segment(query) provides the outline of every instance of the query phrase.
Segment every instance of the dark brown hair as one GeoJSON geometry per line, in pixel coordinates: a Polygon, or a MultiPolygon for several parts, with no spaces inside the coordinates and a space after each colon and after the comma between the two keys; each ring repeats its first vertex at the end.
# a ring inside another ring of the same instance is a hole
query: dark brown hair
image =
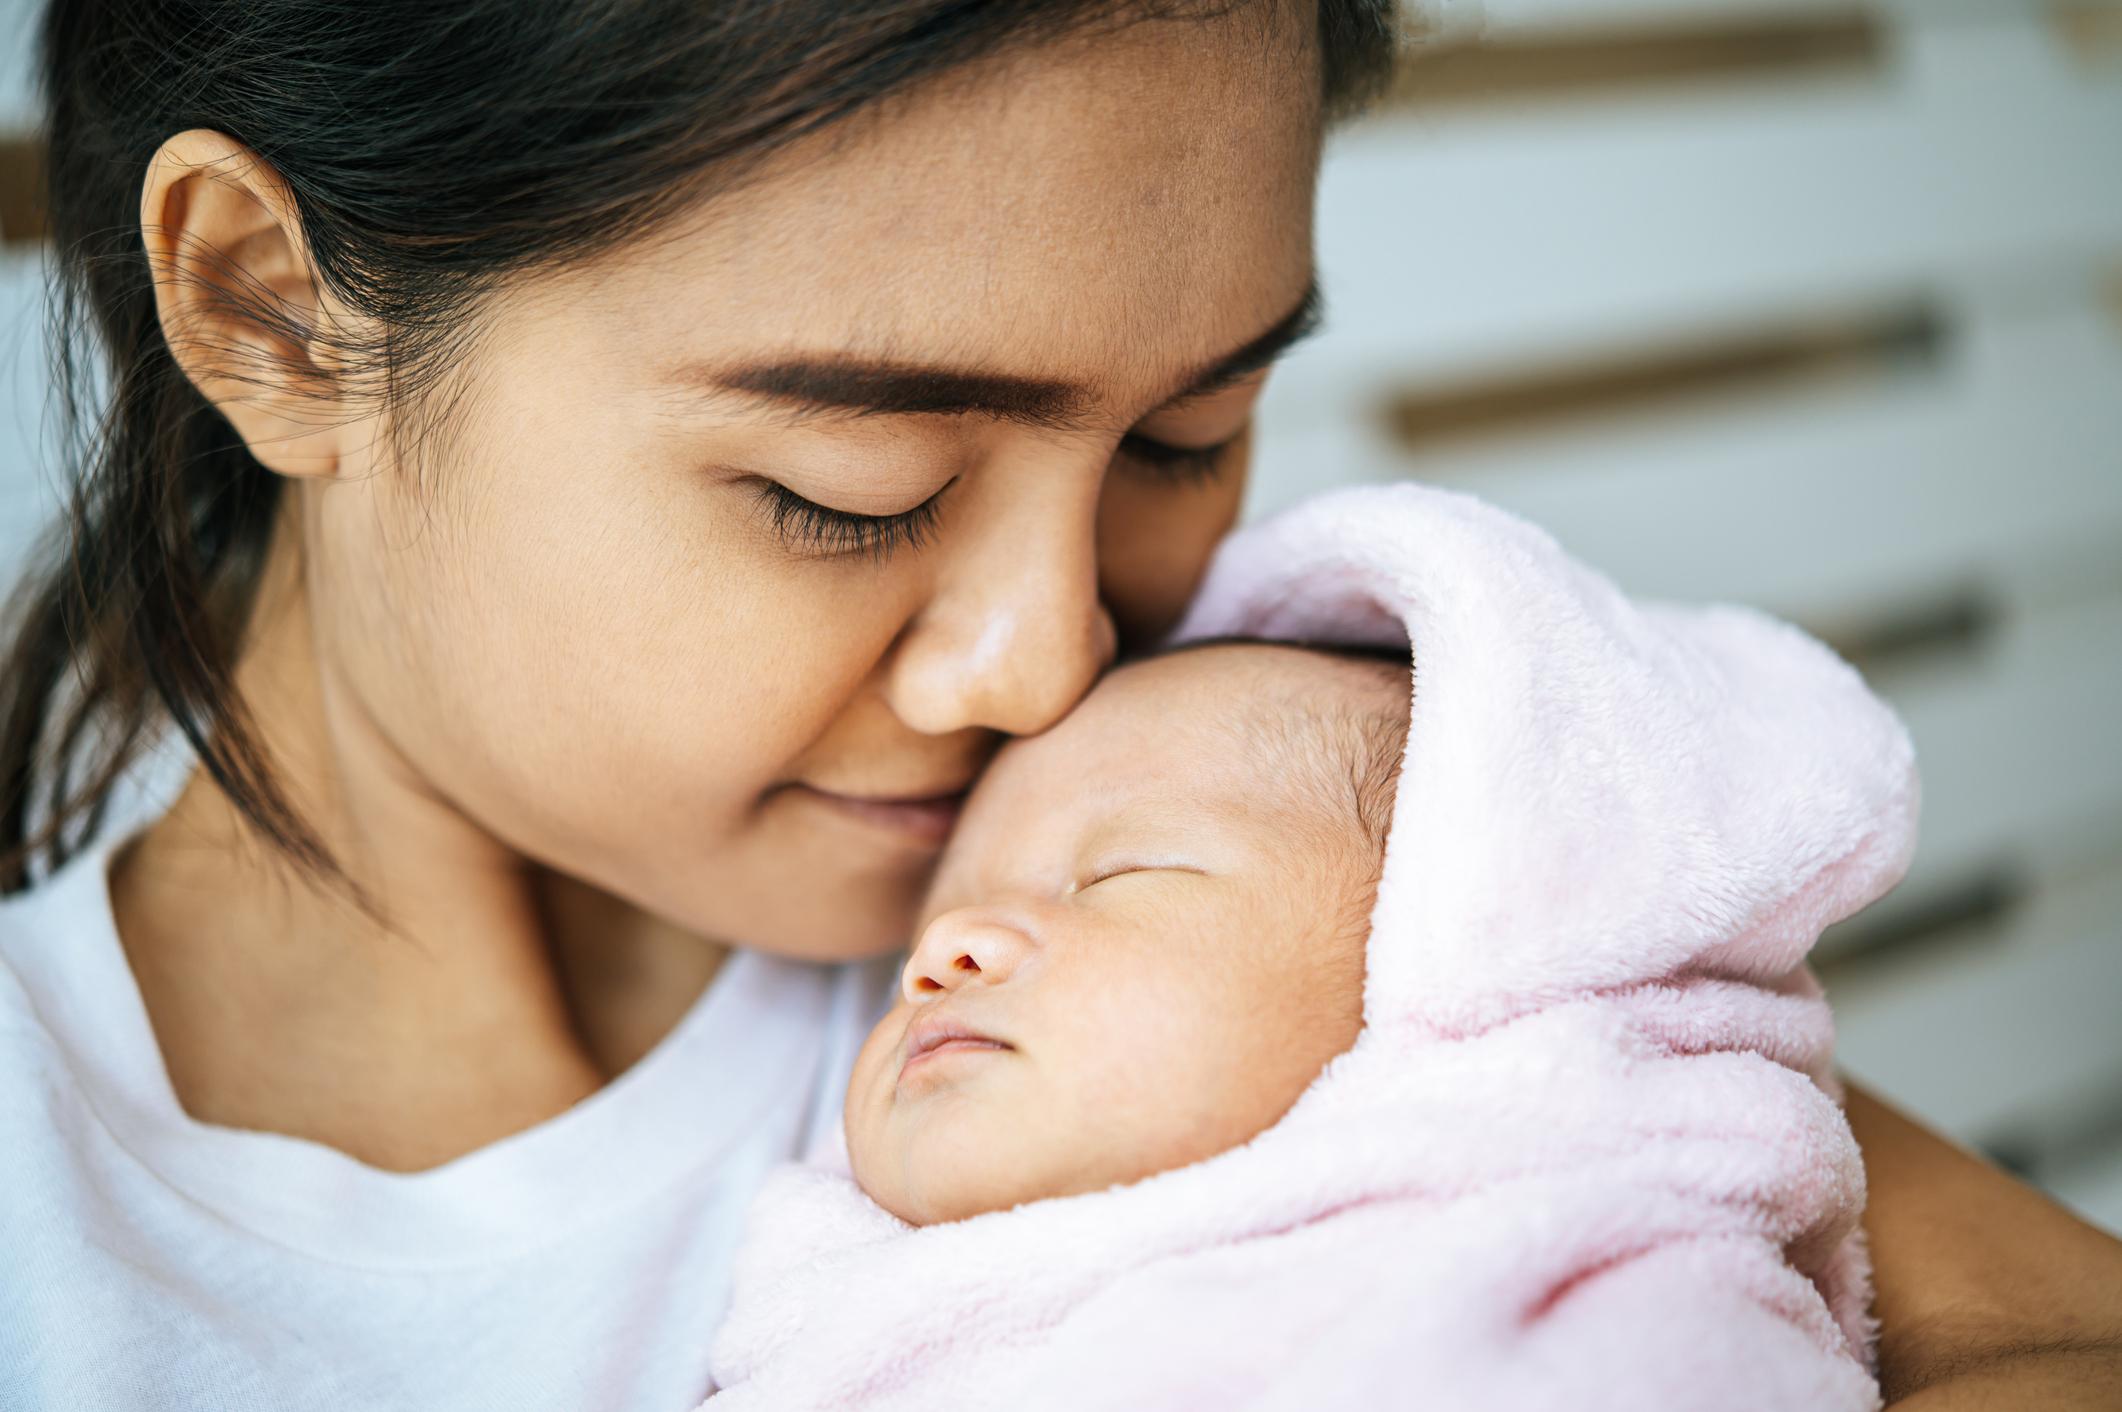
{"type": "MultiPolygon", "coordinates": [[[[386,328],[386,347],[349,351],[346,367],[371,372],[387,405],[404,406],[448,360],[479,300],[504,278],[586,257],[640,233],[794,138],[984,56],[1106,23],[1197,19],[1271,0],[1216,5],[1150,0],[786,0],[732,5],[680,0],[384,0],[53,0],[40,29],[40,76],[46,103],[48,218],[57,253],[51,328],[55,420],[63,434],[68,503],[5,609],[14,631],[0,664],[0,895],[27,887],[39,851],[56,870],[99,829],[114,785],[166,718],[250,824],[288,859],[368,904],[281,792],[232,680],[283,488],[177,366],[163,335],[136,211],[148,162],[165,138],[192,127],[222,131],[258,154],[290,188],[319,277],[336,295],[386,328]],[[31,830],[33,799],[47,818],[31,830]]],[[[1330,122],[1357,111],[1383,88],[1393,53],[1391,0],[1317,0],[1324,110],[1330,122]]],[[[263,295],[247,317],[280,321],[296,340],[318,335],[263,295]]]]}

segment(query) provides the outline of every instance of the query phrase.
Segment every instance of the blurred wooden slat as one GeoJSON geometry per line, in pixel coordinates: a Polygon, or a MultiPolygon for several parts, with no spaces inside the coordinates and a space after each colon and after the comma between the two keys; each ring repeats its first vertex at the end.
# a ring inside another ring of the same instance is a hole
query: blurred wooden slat
{"type": "Polygon", "coordinates": [[[2071,3],[2067,1],[2053,6],[2054,23],[2066,46],[2081,64],[2088,69],[2113,71],[2122,68],[2122,5],[2107,3],[2071,3]]]}
{"type": "Polygon", "coordinates": [[[1847,614],[1841,622],[1816,625],[1819,637],[1866,676],[1874,678],[1937,662],[1940,658],[1963,658],[1990,647],[1999,632],[2002,610],[1991,593],[1972,583],[1909,603],[1879,602],[1847,614]]]}
{"type": "Polygon", "coordinates": [[[2052,42],[2045,71],[2020,51],[2021,31],[1946,25],[1924,43],[1925,66],[1888,84],[1786,91],[1776,84],[1686,91],[1655,103],[1582,106],[1539,114],[1473,111],[1385,119],[1339,136],[1324,169],[1316,225],[1332,335],[1306,346],[1276,374],[1292,391],[1283,415],[1341,420],[1393,386],[1603,357],[1614,349],[1700,340],[1718,330],[1811,310],[1926,297],[1939,285],[2004,278],[2036,294],[2041,280],[2082,281],[2085,263],[2122,250],[2122,183],[2115,176],[2122,139],[2122,85],[2081,83],[2052,42]]]}
{"type": "Polygon", "coordinates": [[[1525,430],[1570,419],[1618,411],[1640,411],[1707,394],[1784,389],[1806,382],[1858,379],[1937,363],[1946,338],[1945,321],[1935,309],[1917,305],[1781,327],[1744,330],[1719,341],[1659,349],[1631,350],[1606,362],[1528,370],[1494,381],[1416,388],[1391,397],[1384,412],[1391,433],[1404,448],[1418,452],[1452,438],[1525,430]]]}
{"type": "Polygon", "coordinates": [[[1327,486],[1421,478],[1480,493],[1551,527],[1572,548],[1638,591],[1678,597],[1735,596],[1840,634],[1876,615],[1972,585],[2012,586],[2105,558],[2122,534],[2122,348],[2103,316],[2066,310],[1991,327],[1978,320],[1956,319],[1955,358],[1915,380],[1808,386],[1783,397],[1689,404],[1652,416],[1568,423],[1509,439],[1460,438],[1422,456],[1410,455],[1374,421],[1324,421],[1271,378],[1259,422],[1251,512],[1260,514],[1327,486]]]}
{"type": "Polygon", "coordinates": [[[0,242],[12,245],[33,244],[42,238],[44,231],[42,204],[42,149],[39,143],[29,137],[0,137],[0,242]]]}
{"type": "MultiPolygon", "coordinates": [[[[2122,592],[2037,606],[2002,618],[1977,651],[1923,674],[1884,679],[1879,683],[1908,725],[1924,776],[1924,820],[1917,868],[1910,877],[1919,890],[2016,866],[2040,879],[2065,874],[2122,848],[2122,753],[2112,742],[2122,715],[2122,592]]],[[[2110,547],[2122,562],[2122,535],[2110,547]]],[[[2122,913],[2116,914],[2116,935],[2122,942],[2122,913]]]]}
{"type": "Polygon", "coordinates": [[[2000,930],[2014,922],[2035,889],[2022,869],[2002,860],[1986,870],[1930,888],[1894,894],[1889,905],[1878,905],[1829,929],[1814,952],[1814,961],[1826,975],[1837,976],[1932,948],[1955,933],[1978,927],[2000,930]]]}
{"type": "Polygon", "coordinates": [[[1611,90],[1640,91],[1669,84],[1878,75],[1883,69],[1884,43],[1878,22],[1862,12],[1764,17],[1709,17],[1677,25],[1486,34],[1465,38],[1450,35],[1408,48],[1384,107],[1390,110],[1485,102],[1578,97],[1611,90]]]}
{"type": "Polygon", "coordinates": [[[2122,945],[2117,944],[2115,918],[2122,915],[2122,867],[2044,893],[2028,905],[2009,938],[1980,939],[1928,955],[1904,955],[1877,966],[1823,967],[1837,1017],[1839,1062],[1852,1073],[1946,1130],[1980,1140],[2010,1139],[2049,1108],[2122,1102],[2122,945]]]}

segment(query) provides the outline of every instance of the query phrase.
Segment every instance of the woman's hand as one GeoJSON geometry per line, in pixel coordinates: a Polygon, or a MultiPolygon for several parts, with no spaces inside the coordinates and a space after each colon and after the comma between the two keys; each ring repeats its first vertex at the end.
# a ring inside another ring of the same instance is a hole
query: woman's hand
{"type": "Polygon", "coordinates": [[[2071,1215],[2039,1193],[1950,1144],[1851,1084],[1846,1111],[1865,1160],[1870,1195],[1864,1222],[1873,1258],[1880,1340],[1880,1376],[1887,1404],[1897,1412],[1955,1412],[1959,1409],[2112,1409],[2122,1406],[2122,1243],[2071,1215]]]}

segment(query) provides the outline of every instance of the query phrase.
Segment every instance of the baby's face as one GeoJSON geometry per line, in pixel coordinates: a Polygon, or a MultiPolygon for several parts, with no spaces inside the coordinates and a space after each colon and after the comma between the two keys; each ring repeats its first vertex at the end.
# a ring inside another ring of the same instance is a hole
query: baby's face
{"type": "Polygon", "coordinates": [[[844,1118],[854,1176],[877,1202],[915,1225],[953,1220],[1035,1199],[1092,1191],[1200,1160],[1269,1128],[1360,1028],[1366,904],[1377,872],[1378,847],[1346,800],[1348,769],[1331,761],[1292,764],[1323,732],[1285,723],[1405,711],[1405,692],[1372,665],[1286,647],[1216,645],[1156,658],[1112,673],[1055,729],[1004,749],[977,788],[938,870],[895,1007],[870,1034],[853,1068],[844,1118]]]}

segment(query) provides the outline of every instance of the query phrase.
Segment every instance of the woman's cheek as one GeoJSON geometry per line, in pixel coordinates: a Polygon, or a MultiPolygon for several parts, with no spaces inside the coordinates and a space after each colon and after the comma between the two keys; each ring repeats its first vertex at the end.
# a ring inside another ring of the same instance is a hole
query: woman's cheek
{"type": "Polygon", "coordinates": [[[1214,480],[1192,485],[1164,485],[1132,477],[1119,467],[1110,472],[1099,504],[1098,539],[1100,589],[1121,635],[1123,653],[1148,645],[1175,624],[1195,591],[1217,544],[1237,521],[1245,490],[1250,448],[1249,433],[1226,452],[1223,465],[1214,480]]]}

